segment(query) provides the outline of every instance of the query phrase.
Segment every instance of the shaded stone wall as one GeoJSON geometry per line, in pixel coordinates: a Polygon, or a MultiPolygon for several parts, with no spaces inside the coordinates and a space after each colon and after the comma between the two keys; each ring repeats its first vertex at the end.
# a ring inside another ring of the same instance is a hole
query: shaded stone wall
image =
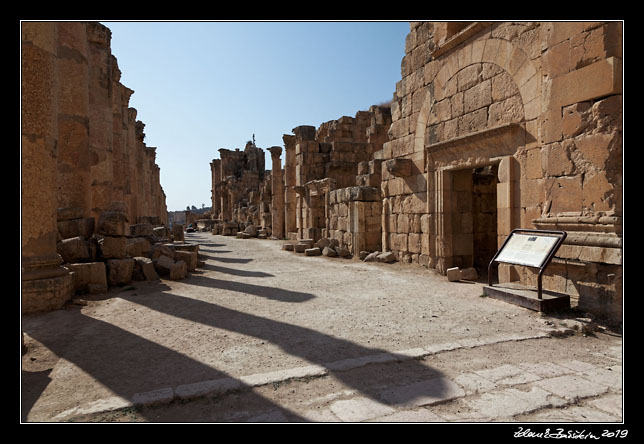
{"type": "Polygon", "coordinates": [[[362,251],[380,251],[381,241],[381,224],[382,202],[379,188],[371,187],[360,187],[356,186],[337,189],[329,192],[328,205],[328,237],[337,240],[340,246],[348,249],[350,253],[356,256],[362,251]]]}
{"type": "Polygon", "coordinates": [[[155,162],[154,148],[148,148],[143,141],[142,123],[135,121],[136,111],[128,106],[130,96],[133,92],[119,83],[120,73],[115,59],[110,52],[110,30],[104,26],[93,22],[23,22],[21,26],[22,38],[22,234],[22,299],[24,312],[59,308],[72,295],[68,271],[60,266],[61,258],[57,251],[57,243],[71,235],[91,236],[101,214],[114,202],[125,202],[128,220],[134,225],[139,218],[153,217],[167,224],[165,197],[159,181],[159,170],[155,162]]]}
{"type": "MultiPolygon", "coordinates": [[[[457,23],[411,22],[401,69],[402,79],[397,83],[392,104],[390,139],[376,157],[382,158],[383,223],[382,248],[395,252],[400,261],[417,262],[445,273],[449,267],[469,265],[478,255],[474,234],[490,230],[477,226],[485,223],[462,215],[472,214],[474,170],[491,166],[497,170],[496,199],[496,234],[498,247],[513,228],[565,229],[570,234],[544,278],[544,288],[567,293],[580,308],[613,317],[621,314],[622,127],[621,63],[622,31],[620,22],[495,22],[461,22],[457,23]],[[420,234],[420,250],[417,254],[417,237],[411,234],[420,234]]],[[[532,285],[537,277],[526,267],[500,266],[500,281],[518,280],[532,285]]]]}

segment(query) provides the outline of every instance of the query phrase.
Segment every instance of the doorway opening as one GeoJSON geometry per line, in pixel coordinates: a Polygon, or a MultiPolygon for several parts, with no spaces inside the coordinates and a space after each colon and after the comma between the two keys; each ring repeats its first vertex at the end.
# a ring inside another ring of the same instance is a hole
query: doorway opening
{"type": "Polygon", "coordinates": [[[497,201],[498,163],[477,168],[452,171],[453,182],[452,195],[453,200],[452,229],[452,260],[453,266],[463,268],[474,267],[480,279],[487,279],[487,269],[490,262],[497,250],[497,201]]]}

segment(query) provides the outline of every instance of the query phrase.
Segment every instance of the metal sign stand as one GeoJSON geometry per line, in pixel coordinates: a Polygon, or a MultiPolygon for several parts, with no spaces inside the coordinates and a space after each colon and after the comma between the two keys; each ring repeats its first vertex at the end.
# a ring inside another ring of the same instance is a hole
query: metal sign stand
{"type": "Polygon", "coordinates": [[[545,270],[552,260],[555,254],[567,236],[567,232],[561,231],[540,230],[534,229],[514,229],[506,239],[489,264],[488,269],[488,286],[484,286],[484,295],[542,312],[551,311],[570,308],[570,299],[569,295],[543,290],[542,285],[542,277],[545,270]],[[537,262],[503,259],[499,259],[515,234],[519,235],[524,233],[534,235],[531,240],[535,239],[541,236],[556,237],[556,241],[551,245],[543,257],[539,257],[537,262]],[[539,269],[537,281],[536,298],[534,290],[527,287],[511,283],[503,286],[494,286],[492,282],[492,268],[494,264],[500,262],[525,266],[539,269]]]}

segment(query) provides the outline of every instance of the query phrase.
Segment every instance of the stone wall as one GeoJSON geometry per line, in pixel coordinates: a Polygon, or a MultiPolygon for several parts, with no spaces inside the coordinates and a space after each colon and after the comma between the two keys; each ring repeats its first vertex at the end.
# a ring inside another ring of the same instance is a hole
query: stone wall
{"type": "MultiPolygon", "coordinates": [[[[375,153],[381,150],[384,142],[388,137],[387,130],[391,122],[390,107],[373,105],[368,111],[358,111],[355,117],[344,116],[339,119],[325,122],[318,128],[306,125],[297,127],[292,130],[294,135],[284,135],[286,152],[285,173],[285,231],[290,238],[317,240],[328,235],[326,233],[329,228],[326,217],[328,213],[328,196],[324,195],[332,190],[360,185],[369,186],[373,181],[369,181],[369,174],[362,174],[362,169],[369,169],[369,162],[373,162],[375,153]],[[294,190],[296,194],[290,194],[289,188],[294,190]],[[364,176],[358,180],[357,175],[364,176]]],[[[377,170],[380,162],[376,162],[372,169],[377,170]]]]}
{"type": "Polygon", "coordinates": [[[361,186],[354,186],[330,191],[328,198],[328,234],[329,238],[336,239],[341,247],[347,248],[352,255],[358,256],[361,250],[372,252],[381,250],[381,223],[382,201],[379,189],[374,187],[361,186]]]}
{"type": "Polygon", "coordinates": [[[22,88],[22,169],[22,293],[23,311],[33,311],[59,308],[71,295],[73,285],[69,270],[61,266],[60,245],[63,240],[79,236],[84,239],[91,236],[100,216],[114,202],[123,202],[126,216],[133,225],[140,219],[154,218],[161,223],[167,223],[165,196],[159,182],[159,169],[155,162],[155,148],[145,146],[142,123],[135,120],[137,111],[128,107],[129,97],[134,92],[119,83],[120,74],[115,57],[110,52],[111,31],[102,24],[91,22],[23,22],[21,26],[22,38],[21,84],[22,88]]]}
{"type": "MultiPolygon", "coordinates": [[[[494,22],[455,22],[451,23],[411,22],[401,69],[402,79],[397,84],[392,103],[390,139],[375,157],[382,159],[383,224],[382,247],[396,253],[399,260],[420,263],[444,273],[448,268],[483,263],[490,253],[489,233],[496,232],[498,248],[513,228],[567,229],[569,236],[544,278],[544,288],[571,294],[575,306],[611,317],[621,315],[622,122],[621,65],[622,31],[620,22],[494,22]],[[482,168],[494,168],[497,176],[482,198],[473,182],[482,168]],[[494,221],[489,217],[475,218],[477,199],[496,200],[494,221]]],[[[532,283],[535,274],[524,267],[500,266],[499,280],[532,283]]]]}

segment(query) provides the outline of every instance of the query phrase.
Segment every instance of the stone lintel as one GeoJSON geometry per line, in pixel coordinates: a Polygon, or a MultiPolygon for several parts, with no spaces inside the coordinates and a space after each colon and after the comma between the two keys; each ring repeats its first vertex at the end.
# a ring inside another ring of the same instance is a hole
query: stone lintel
{"type": "Polygon", "coordinates": [[[434,162],[441,161],[450,161],[466,159],[475,156],[489,158],[504,156],[514,155],[518,148],[522,147],[527,143],[525,127],[518,123],[511,123],[490,128],[446,141],[430,145],[426,149],[427,155],[431,157],[434,162]]]}

